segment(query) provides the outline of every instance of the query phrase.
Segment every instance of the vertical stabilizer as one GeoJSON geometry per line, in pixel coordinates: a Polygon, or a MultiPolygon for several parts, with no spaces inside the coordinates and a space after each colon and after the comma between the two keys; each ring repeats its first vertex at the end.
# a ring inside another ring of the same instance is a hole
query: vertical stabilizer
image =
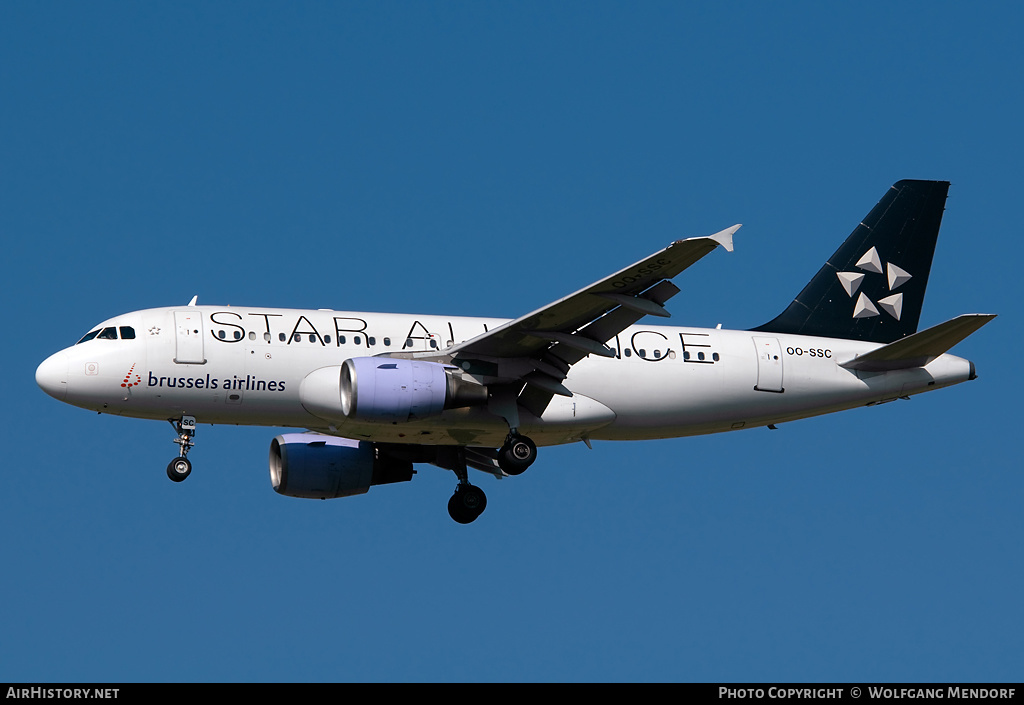
{"type": "Polygon", "coordinates": [[[773,320],[753,330],[764,332],[785,333],[890,343],[917,332],[924,296],[949,185],[946,181],[903,180],[894,184],[784,312],[773,320]]]}

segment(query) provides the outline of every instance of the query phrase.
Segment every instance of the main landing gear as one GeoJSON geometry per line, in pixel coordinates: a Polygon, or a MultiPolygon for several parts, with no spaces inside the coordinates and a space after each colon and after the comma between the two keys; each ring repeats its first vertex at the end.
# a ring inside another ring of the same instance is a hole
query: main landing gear
{"type": "Polygon", "coordinates": [[[448,503],[448,511],[453,520],[461,524],[468,524],[477,519],[486,507],[487,502],[485,493],[479,488],[469,483],[466,460],[466,451],[465,447],[443,446],[438,446],[435,462],[440,467],[454,471],[458,479],[458,485],[448,503]]]}
{"type": "Polygon", "coordinates": [[[517,399],[519,390],[512,386],[505,385],[495,390],[488,399],[488,408],[491,413],[504,419],[508,425],[509,432],[504,443],[497,451],[497,462],[502,471],[509,475],[518,475],[525,471],[537,458],[537,448],[533,441],[527,437],[519,434],[518,429],[520,423],[519,408],[517,399]]]}
{"type": "Polygon", "coordinates": [[[448,502],[448,511],[453,520],[461,524],[468,524],[475,520],[486,508],[486,496],[481,489],[466,482],[460,481],[453,495],[448,502]]]}
{"type": "MultiPolygon", "coordinates": [[[[443,447],[438,447],[436,461],[438,466],[455,471],[459,481],[454,493],[448,503],[448,511],[453,520],[461,524],[468,524],[476,520],[486,508],[487,500],[483,490],[469,483],[466,460],[466,449],[462,447],[443,447]]],[[[537,448],[533,441],[512,431],[502,446],[498,449],[496,458],[500,469],[509,475],[518,475],[525,471],[537,458],[537,448]]]]}
{"type": "Polygon", "coordinates": [[[194,417],[184,416],[178,420],[169,420],[179,435],[172,441],[180,446],[179,457],[173,459],[168,465],[166,470],[168,478],[175,482],[180,482],[186,479],[192,471],[191,463],[186,457],[189,451],[194,445],[193,437],[196,431],[196,421],[194,417]]]}
{"type": "Polygon", "coordinates": [[[518,475],[524,472],[537,459],[537,448],[533,441],[525,436],[521,436],[513,430],[509,434],[504,444],[498,450],[497,461],[502,470],[509,475],[518,475]]]}

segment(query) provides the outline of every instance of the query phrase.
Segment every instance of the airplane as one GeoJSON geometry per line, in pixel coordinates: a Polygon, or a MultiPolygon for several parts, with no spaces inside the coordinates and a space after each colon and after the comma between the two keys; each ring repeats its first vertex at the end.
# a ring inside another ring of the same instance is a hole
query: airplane
{"type": "Polygon", "coordinates": [[[57,400],[101,413],[171,422],[179,450],[167,467],[168,478],[179,483],[191,474],[190,454],[198,423],[255,425],[302,429],[277,435],[270,443],[269,465],[272,488],[285,496],[322,499],[362,495],[372,486],[412,480],[414,464],[427,463],[455,472],[458,484],[448,503],[449,516],[461,525],[475,521],[486,508],[486,494],[469,481],[468,468],[502,478],[521,474],[537,460],[537,447],[580,442],[671,438],[763,427],[862,406],[873,406],[977,378],[974,364],[947,351],[994,318],[992,314],[965,314],[919,332],[918,325],[949,182],[902,180],[892,186],[781,315],[749,331],[662,326],[640,320],[670,317],[664,304],[681,290],[670,280],[719,247],[731,252],[737,225],[708,236],[683,239],[568,296],[515,319],[198,305],[195,296],[188,305],[133,311],[98,324],[75,344],[47,358],[36,370],[37,385],[57,400]]]}

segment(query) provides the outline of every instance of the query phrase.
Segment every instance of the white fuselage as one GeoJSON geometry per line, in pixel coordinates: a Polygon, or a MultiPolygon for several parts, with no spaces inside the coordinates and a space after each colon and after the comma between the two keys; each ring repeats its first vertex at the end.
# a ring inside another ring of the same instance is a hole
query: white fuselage
{"type": "MultiPolygon", "coordinates": [[[[305,408],[299,395],[305,378],[318,369],[340,365],[344,359],[410,351],[438,352],[507,322],[500,319],[282,309],[193,306],[144,310],[119,316],[96,327],[120,331],[116,339],[96,337],[55,354],[40,366],[37,378],[47,392],[65,402],[104,413],[158,420],[193,416],[201,423],[302,427],[351,438],[400,443],[499,446],[508,433],[507,421],[482,406],[450,410],[429,418],[401,423],[370,423],[316,416],[305,408]]],[[[590,439],[633,440],[695,435],[755,427],[886,401],[966,381],[973,374],[969,361],[945,354],[923,367],[887,372],[857,372],[838,365],[880,346],[857,341],[725,330],[669,327],[640,323],[607,342],[615,358],[590,356],[572,367],[564,384],[574,396],[555,396],[540,418],[521,411],[520,429],[542,446],[590,439]]]]}

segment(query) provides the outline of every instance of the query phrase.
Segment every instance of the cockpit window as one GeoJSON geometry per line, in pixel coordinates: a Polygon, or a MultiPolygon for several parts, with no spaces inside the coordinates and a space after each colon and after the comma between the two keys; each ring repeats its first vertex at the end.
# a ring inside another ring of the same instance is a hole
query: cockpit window
{"type": "Polygon", "coordinates": [[[132,340],[136,338],[134,327],[126,326],[115,327],[111,326],[93,330],[88,333],[81,339],[75,345],[84,343],[94,339],[101,340],[119,340],[118,332],[120,332],[120,339],[125,340],[132,340]]]}

